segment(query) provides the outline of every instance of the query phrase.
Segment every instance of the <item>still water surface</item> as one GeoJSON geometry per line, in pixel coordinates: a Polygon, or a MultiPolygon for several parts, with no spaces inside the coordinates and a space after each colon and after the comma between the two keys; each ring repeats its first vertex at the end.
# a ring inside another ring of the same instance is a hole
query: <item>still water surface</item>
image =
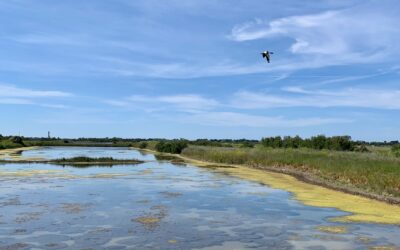
{"type": "Polygon", "coordinates": [[[122,159],[134,158],[149,161],[143,164],[106,167],[92,167],[80,168],[47,164],[21,164],[17,163],[0,165],[0,249],[367,249],[377,246],[393,247],[400,246],[400,227],[395,225],[363,224],[331,222],[329,218],[347,214],[336,209],[306,206],[293,199],[291,194],[283,190],[272,189],[264,185],[224,175],[209,169],[204,169],[188,165],[179,165],[166,162],[156,161],[154,155],[122,148],[48,147],[23,152],[23,157],[57,158],[78,156],[107,157],[122,159]],[[340,233],[328,232],[332,229],[339,229],[340,233]]]}

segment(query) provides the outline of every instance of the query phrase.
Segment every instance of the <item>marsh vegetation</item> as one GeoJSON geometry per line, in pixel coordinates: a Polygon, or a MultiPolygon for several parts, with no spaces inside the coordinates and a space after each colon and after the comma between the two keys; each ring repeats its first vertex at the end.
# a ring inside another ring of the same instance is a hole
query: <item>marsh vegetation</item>
{"type": "Polygon", "coordinates": [[[23,141],[22,137],[18,136],[14,136],[4,137],[1,135],[0,136],[0,150],[3,149],[8,149],[15,148],[24,147],[25,145],[23,141]]]}
{"type": "Polygon", "coordinates": [[[259,168],[267,168],[271,170],[280,171],[308,177],[324,183],[347,189],[381,196],[393,201],[400,199],[400,159],[392,156],[385,156],[379,153],[373,152],[368,153],[350,152],[345,152],[326,150],[318,150],[303,148],[294,149],[290,148],[270,148],[266,147],[246,148],[229,148],[213,147],[191,146],[182,151],[182,155],[199,160],[222,164],[236,164],[259,168]]]}

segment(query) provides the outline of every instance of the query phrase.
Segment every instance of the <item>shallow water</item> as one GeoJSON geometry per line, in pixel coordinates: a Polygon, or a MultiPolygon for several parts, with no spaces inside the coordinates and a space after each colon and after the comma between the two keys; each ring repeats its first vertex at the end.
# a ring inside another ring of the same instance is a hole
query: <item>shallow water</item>
{"type": "Polygon", "coordinates": [[[98,157],[109,156],[122,159],[133,158],[152,161],[143,164],[106,167],[88,167],[84,168],[64,167],[47,164],[12,164],[0,165],[0,249],[188,249],[366,249],[376,246],[400,246],[400,226],[390,225],[342,223],[328,221],[330,217],[345,215],[346,213],[335,209],[306,206],[293,199],[290,193],[259,184],[220,174],[214,171],[186,165],[176,165],[166,162],[157,162],[153,155],[121,148],[58,148],[51,147],[22,152],[24,157],[58,158],[62,157],[85,156],[98,157]],[[340,233],[328,232],[333,229],[340,229],[340,233]]]}
{"type": "Polygon", "coordinates": [[[154,155],[145,152],[134,150],[130,150],[129,148],[117,147],[42,147],[35,150],[31,150],[23,151],[22,156],[26,158],[42,158],[49,159],[70,158],[80,156],[87,156],[95,158],[104,157],[111,157],[115,159],[132,159],[151,160],[155,160],[154,155]]]}

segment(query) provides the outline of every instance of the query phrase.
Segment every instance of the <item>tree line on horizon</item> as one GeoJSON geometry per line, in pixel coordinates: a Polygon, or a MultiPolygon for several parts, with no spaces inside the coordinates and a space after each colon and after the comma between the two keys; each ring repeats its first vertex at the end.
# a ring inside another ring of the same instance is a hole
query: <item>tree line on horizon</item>
{"type": "Polygon", "coordinates": [[[140,148],[146,148],[149,142],[156,142],[156,150],[161,152],[176,153],[180,153],[183,149],[189,145],[220,147],[246,147],[251,148],[259,144],[271,148],[309,148],[319,150],[355,151],[368,152],[367,146],[391,146],[394,155],[400,156],[400,144],[398,140],[394,141],[373,142],[357,141],[353,141],[350,136],[334,136],[328,137],[324,135],[319,135],[308,138],[303,138],[299,136],[283,136],[265,137],[260,140],[248,139],[198,139],[192,140],[182,139],[175,139],[149,138],[145,139],[139,138],[120,138],[116,137],[96,138],[58,138],[36,137],[6,136],[0,135],[0,149],[20,147],[25,145],[24,142],[25,140],[27,145],[36,145],[40,146],[66,144],[74,145],[74,143],[84,142],[90,144],[90,142],[97,143],[107,143],[117,146],[133,146],[138,143],[140,148]]]}
{"type": "Polygon", "coordinates": [[[288,136],[280,137],[282,136],[270,137],[266,137],[261,139],[261,144],[266,147],[277,148],[310,148],[318,150],[326,149],[330,150],[345,151],[353,151],[356,147],[356,142],[352,141],[350,136],[336,136],[328,137],[324,135],[318,135],[310,138],[303,139],[299,136],[293,136],[295,137],[288,136]]]}

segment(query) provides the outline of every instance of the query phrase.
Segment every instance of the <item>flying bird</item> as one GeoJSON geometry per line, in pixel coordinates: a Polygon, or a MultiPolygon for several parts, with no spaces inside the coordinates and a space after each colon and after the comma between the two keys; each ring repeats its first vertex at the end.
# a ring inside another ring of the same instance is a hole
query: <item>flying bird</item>
{"type": "Polygon", "coordinates": [[[262,57],[266,59],[269,64],[270,62],[270,55],[274,54],[272,53],[274,52],[265,51],[261,53],[262,57]]]}

